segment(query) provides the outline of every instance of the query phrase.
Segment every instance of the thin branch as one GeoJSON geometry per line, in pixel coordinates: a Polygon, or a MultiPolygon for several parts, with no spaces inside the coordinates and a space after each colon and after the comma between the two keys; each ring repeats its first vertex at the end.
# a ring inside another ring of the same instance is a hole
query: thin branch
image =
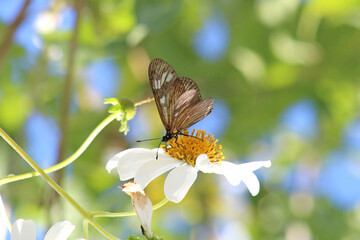
{"type": "MultiPolygon", "coordinates": [[[[66,71],[66,75],[64,81],[64,86],[62,96],[60,117],[59,122],[61,134],[57,159],[56,163],[61,162],[64,158],[65,152],[66,142],[68,131],[68,122],[69,112],[71,97],[71,89],[73,84],[74,66],[78,42],[79,29],[80,17],[81,10],[84,2],[83,0],[78,0],[74,2],[74,6],[76,13],[76,19],[74,28],[70,42],[69,47],[67,66],[66,71]]],[[[61,171],[58,171],[56,178],[58,182],[61,178],[61,171]]]]}
{"type": "Polygon", "coordinates": [[[12,43],[13,37],[16,31],[26,16],[26,12],[31,2],[31,0],[25,0],[25,1],[19,13],[15,19],[8,28],[6,33],[1,43],[0,44],[0,67],[2,62],[8,50],[9,50],[12,43]]]}

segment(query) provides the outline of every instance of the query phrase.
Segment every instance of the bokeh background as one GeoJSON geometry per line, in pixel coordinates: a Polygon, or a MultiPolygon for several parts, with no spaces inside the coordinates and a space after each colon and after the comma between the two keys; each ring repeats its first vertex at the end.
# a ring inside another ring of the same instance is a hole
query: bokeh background
{"type": "MultiPolygon", "coordinates": [[[[198,83],[203,97],[212,97],[216,100],[211,115],[193,127],[213,133],[222,145],[227,161],[238,162],[272,159],[272,167],[255,172],[261,181],[261,192],[253,198],[244,186],[231,187],[223,176],[201,174],[183,201],[178,204],[170,203],[155,212],[153,219],[153,231],[167,239],[173,239],[336,240],[360,240],[360,127],[359,108],[360,94],[360,0],[259,0],[185,1],[85,0],[71,1],[49,0],[0,0],[0,126],[6,131],[44,168],[54,165],[57,160],[70,156],[108,113],[103,101],[103,97],[127,97],[136,102],[152,97],[147,75],[149,60],[160,57],[170,63],[180,76],[190,77],[198,83]]],[[[158,142],[135,143],[136,140],[163,136],[164,130],[153,102],[138,107],[135,118],[129,122],[131,131],[126,136],[118,132],[119,122],[114,122],[105,128],[80,158],[60,175],[55,175],[67,192],[89,211],[131,211],[130,198],[120,191],[118,177],[107,173],[104,165],[113,154],[130,147],[157,148],[158,142]]],[[[66,219],[75,224],[76,228],[70,239],[82,238],[82,218],[69,204],[58,198],[42,179],[38,177],[1,186],[0,192],[11,211],[11,221],[21,218],[36,220],[39,235],[55,222],[66,219]]],[[[0,141],[0,176],[27,172],[32,170],[4,141],[0,141]]],[[[130,233],[140,235],[138,218],[132,217],[123,219],[99,219],[103,227],[124,240],[130,233]]],[[[146,189],[155,205],[163,196],[163,177],[154,181],[146,189]]],[[[91,240],[103,238],[91,227],[91,240]]],[[[7,234],[0,225],[0,240],[7,234]]]]}

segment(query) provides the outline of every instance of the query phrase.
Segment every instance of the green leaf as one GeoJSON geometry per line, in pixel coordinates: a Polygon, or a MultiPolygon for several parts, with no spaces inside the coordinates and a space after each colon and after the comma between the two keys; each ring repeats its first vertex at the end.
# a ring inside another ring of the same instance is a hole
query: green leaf
{"type": "Polygon", "coordinates": [[[156,234],[153,234],[153,240],[164,240],[165,238],[161,236],[157,236],[156,234]]]}
{"type": "Polygon", "coordinates": [[[118,105],[119,103],[118,99],[114,98],[105,98],[104,104],[107,104],[118,105]]]}
{"type": "Polygon", "coordinates": [[[130,236],[126,239],[129,240],[140,240],[143,238],[140,238],[134,235],[128,235],[130,236]]]}
{"type": "Polygon", "coordinates": [[[115,105],[109,108],[108,111],[110,113],[122,112],[122,109],[120,105],[118,104],[119,105],[115,105]]]}
{"type": "Polygon", "coordinates": [[[122,123],[119,129],[119,132],[124,132],[124,133],[126,136],[129,130],[129,127],[127,123],[127,122],[123,123],[122,123]]]}

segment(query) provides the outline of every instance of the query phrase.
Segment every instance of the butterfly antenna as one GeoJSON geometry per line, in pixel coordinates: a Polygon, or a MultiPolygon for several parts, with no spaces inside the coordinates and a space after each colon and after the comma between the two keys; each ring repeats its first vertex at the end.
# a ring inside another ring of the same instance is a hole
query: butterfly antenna
{"type": "Polygon", "coordinates": [[[142,142],[149,141],[158,140],[162,138],[154,138],[152,139],[151,139],[138,140],[135,142],[142,142]]]}

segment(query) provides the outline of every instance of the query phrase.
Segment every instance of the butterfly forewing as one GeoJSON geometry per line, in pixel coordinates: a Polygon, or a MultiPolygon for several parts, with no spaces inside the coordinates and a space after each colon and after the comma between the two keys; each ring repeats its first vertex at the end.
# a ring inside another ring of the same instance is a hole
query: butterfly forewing
{"type": "Polygon", "coordinates": [[[155,100],[161,120],[166,130],[170,129],[172,113],[174,107],[174,103],[171,97],[171,92],[172,94],[175,82],[175,80],[179,78],[174,70],[169,64],[164,61],[160,59],[154,59],[150,64],[148,73],[151,87],[155,100]]]}

